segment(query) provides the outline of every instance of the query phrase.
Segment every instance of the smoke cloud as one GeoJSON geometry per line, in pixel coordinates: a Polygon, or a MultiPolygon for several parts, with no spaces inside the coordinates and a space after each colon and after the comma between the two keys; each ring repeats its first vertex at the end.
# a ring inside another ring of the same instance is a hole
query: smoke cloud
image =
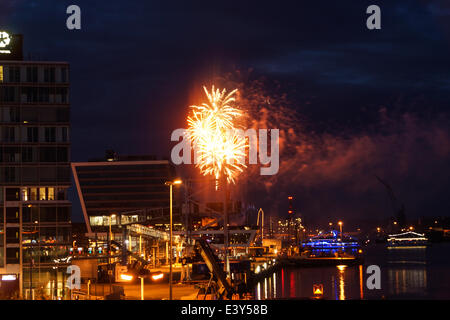
{"type": "Polygon", "coordinates": [[[240,190],[246,199],[252,199],[254,204],[273,215],[286,216],[288,195],[294,195],[297,213],[313,218],[321,218],[349,216],[366,217],[385,217],[392,214],[385,190],[375,177],[377,175],[388,181],[392,187],[399,202],[404,203],[410,216],[439,215],[439,211],[448,212],[449,202],[442,202],[441,197],[448,193],[450,146],[449,117],[443,114],[426,117],[404,111],[399,115],[385,107],[379,106],[376,118],[362,128],[341,127],[318,131],[314,131],[314,125],[301,115],[301,106],[293,106],[286,94],[280,94],[281,89],[278,85],[268,87],[263,80],[242,80],[242,74],[238,74],[238,80],[227,79],[227,86],[239,88],[238,104],[246,110],[247,118],[244,125],[254,129],[280,129],[280,166],[278,174],[271,176],[260,176],[258,166],[250,165],[240,178],[240,190]]]}

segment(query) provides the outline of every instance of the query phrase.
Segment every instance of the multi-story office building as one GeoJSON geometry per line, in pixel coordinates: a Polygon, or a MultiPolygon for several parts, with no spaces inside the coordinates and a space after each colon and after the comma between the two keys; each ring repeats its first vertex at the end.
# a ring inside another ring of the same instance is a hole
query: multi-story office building
{"type": "Polygon", "coordinates": [[[49,296],[61,296],[64,292],[64,284],[68,253],[71,243],[71,203],[67,199],[67,191],[70,186],[69,87],[69,64],[65,62],[33,61],[22,60],[22,37],[0,32],[0,274],[19,279],[20,292],[24,298],[30,297],[30,292],[41,292],[49,296]]]}
{"type": "MultiPolygon", "coordinates": [[[[117,225],[139,221],[154,225],[168,223],[169,211],[169,188],[164,182],[173,180],[176,176],[175,167],[167,160],[157,160],[150,156],[118,156],[112,153],[104,158],[86,162],[72,163],[72,169],[85,220],[88,233],[107,233],[111,223],[112,231],[119,232],[117,225]]],[[[174,188],[174,196],[173,207],[174,219],[179,219],[180,211],[178,197],[178,188],[174,188]]]]}

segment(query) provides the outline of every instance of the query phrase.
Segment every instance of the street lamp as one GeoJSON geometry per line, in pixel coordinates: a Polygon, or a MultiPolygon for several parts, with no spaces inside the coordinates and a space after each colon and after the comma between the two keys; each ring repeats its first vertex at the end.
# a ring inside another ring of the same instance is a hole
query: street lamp
{"type": "Polygon", "coordinates": [[[343,222],[341,221],[338,222],[338,223],[340,227],[340,231],[341,241],[343,240],[343,236],[342,229],[343,222]]]}
{"type": "Polygon", "coordinates": [[[169,265],[169,300],[172,300],[172,275],[173,277],[172,270],[172,261],[173,231],[172,227],[173,223],[172,219],[173,213],[173,185],[179,185],[183,182],[179,179],[177,179],[173,181],[166,181],[165,184],[166,185],[170,187],[170,241],[169,239],[170,244],[169,265]]]}
{"type": "Polygon", "coordinates": [[[110,284],[110,290],[111,292],[112,284],[112,274],[111,257],[111,253],[112,235],[112,218],[116,216],[117,215],[113,214],[109,216],[109,237],[108,256],[108,276],[110,284]]]}
{"type": "Polygon", "coordinates": [[[144,300],[144,277],[140,277],[140,281],[141,287],[140,285],[141,293],[141,300],[144,300]]]}
{"type": "MultiPolygon", "coordinates": [[[[34,248],[35,247],[31,246],[30,251],[30,300],[33,300],[32,279],[32,273],[34,262],[33,254],[34,250],[34,248]]],[[[34,231],[32,236],[32,240],[34,240],[34,235],[37,231],[37,227],[38,221],[34,221],[35,226],[34,231]]],[[[32,244],[33,246],[33,243],[32,244]]]]}

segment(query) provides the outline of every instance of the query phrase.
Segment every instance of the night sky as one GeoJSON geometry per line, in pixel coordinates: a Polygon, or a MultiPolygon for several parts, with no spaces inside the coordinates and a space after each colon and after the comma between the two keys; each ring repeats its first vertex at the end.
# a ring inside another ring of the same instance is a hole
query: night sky
{"type": "MultiPolygon", "coordinates": [[[[0,4],[0,28],[24,35],[25,57],[38,60],[69,61],[71,66],[72,161],[83,161],[104,155],[105,149],[114,149],[120,154],[152,154],[162,157],[170,157],[170,134],[175,128],[185,128],[189,105],[198,102],[202,84],[210,84],[218,78],[242,84],[243,95],[256,88],[272,101],[270,107],[275,119],[269,125],[279,124],[284,131],[279,174],[273,177],[254,177],[248,180],[248,202],[265,209],[267,213],[283,216],[287,210],[287,195],[294,195],[296,210],[312,221],[356,217],[360,219],[388,217],[391,213],[385,189],[374,177],[378,175],[390,183],[400,201],[405,203],[407,217],[449,216],[450,137],[449,126],[450,77],[450,3],[446,1],[302,1],[176,1],[168,3],[161,1],[49,1],[2,0],[0,4]],[[66,7],[72,4],[80,5],[82,13],[82,30],[70,32],[66,27],[66,7]],[[371,3],[381,6],[382,30],[366,29],[366,9],[371,3]],[[289,122],[278,123],[288,113],[289,122]]],[[[79,205],[74,204],[74,221],[82,217],[79,205]]]]}

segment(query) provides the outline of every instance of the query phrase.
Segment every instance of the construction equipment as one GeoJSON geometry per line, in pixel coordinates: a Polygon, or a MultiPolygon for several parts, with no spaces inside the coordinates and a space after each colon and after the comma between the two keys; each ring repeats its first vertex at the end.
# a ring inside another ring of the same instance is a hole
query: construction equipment
{"type": "Polygon", "coordinates": [[[210,247],[205,240],[201,239],[197,239],[195,243],[195,248],[200,251],[200,253],[208,268],[211,274],[211,277],[206,292],[208,292],[208,289],[211,285],[212,278],[215,277],[217,282],[217,289],[218,299],[223,299],[223,296],[230,300],[232,297],[234,292],[230,282],[229,281],[226,276],[226,274],[220,266],[218,260],[214,254],[210,247]]]}
{"type": "Polygon", "coordinates": [[[405,226],[406,222],[405,209],[404,204],[398,205],[398,201],[391,187],[388,183],[377,176],[375,176],[380,183],[387,189],[388,195],[394,214],[394,216],[396,220],[399,227],[402,228],[405,226]]]}

